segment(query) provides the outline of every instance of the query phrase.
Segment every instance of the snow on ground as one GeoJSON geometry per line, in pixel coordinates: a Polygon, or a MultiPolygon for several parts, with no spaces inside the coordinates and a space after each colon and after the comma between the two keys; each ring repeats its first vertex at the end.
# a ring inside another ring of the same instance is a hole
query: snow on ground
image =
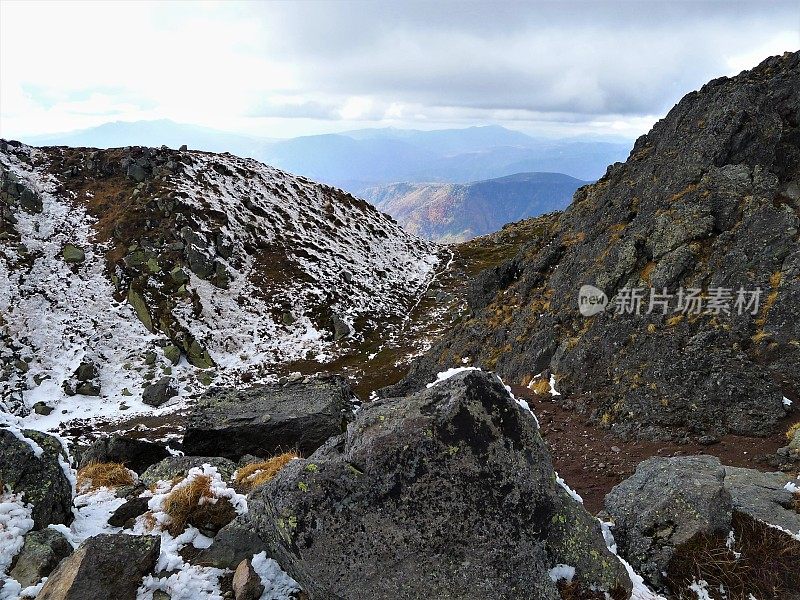
{"type": "Polygon", "coordinates": [[[266,557],[266,552],[262,552],[252,557],[252,564],[253,568],[260,578],[265,589],[261,596],[260,600],[290,600],[295,596],[291,595],[301,589],[298,583],[282,570],[276,561],[266,557]]]}
{"type": "Polygon", "coordinates": [[[51,528],[61,532],[70,542],[76,548],[85,540],[100,534],[120,532],[120,528],[114,528],[108,525],[108,520],[115,510],[125,503],[125,499],[117,497],[112,489],[105,488],[100,489],[77,496],[74,501],[74,513],[75,517],[73,523],[68,527],[64,525],[50,525],[51,528]]]}
{"type": "Polygon", "coordinates": [[[19,553],[24,543],[24,535],[33,528],[34,522],[31,516],[32,506],[26,503],[21,495],[0,490],[0,576],[4,575],[9,568],[14,557],[19,553]]]}
{"type": "MultiPolygon", "coordinates": [[[[323,304],[350,326],[360,319],[377,326],[397,320],[396,328],[429,286],[440,263],[438,246],[412,235],[368,205],[328,188],[248,159],[192,151],[187,170],[164,181],[174,201],[190,208],[203,239],[211,239],[211,214],[227,214],[228,222],[220,230],[233,244],[231,259],[215,256],[232,275],[229,289],[218,288],[192,274],[186,287],[200,298],[199,318],[191,302],[179,301],[172,315],[205,347],[219,368],[202,374],[221,385],[252,367],[267,368],[256,377],[268,381],[278,366],[292,360],[311,359],[324,363],[344,351],[311,321],[309,313],[323,304]],[[252,249],[271,244],[299,270],[277,286],[265,286],[275,274],[265,273],[252,249]],[[290,325],[274,315],[288,302],[294,320],[290,325]]],[[[86,211],[84,197],[70,197],[47,170],[47,150],[24,147],[0,153],[0,165],[40,197],[44,208],[39,215],[15,210],[25,260],[14,247],[0,245],[0,279],[10,284],[0,287],[0,310],[7,322],[0,333],[7,335],[15,352],[27,361],[27,368],[8,383],[0,382],[1,399],[20,392],[22,407],[0,402],[0,410],[25,416],[24,427],[52,432],[67,420],[129,418],[141,414],[164,415],[185,406],[185,397],[203,389],[198,371],[184,359],[172,367],[156,342],[166,338],[149,333],[127,302],[117,302],[104,258],[109,244],[95,241],[94,220],[86,211]],[[156,352],[155,368],[170,369],[180,395],[156,411],[140,402],[146,368],[143,363],[148,352],[156,352]],[[86,359],[99,366],[100,397],[67,396],[62,385],[86,359]],[[68,266],[60,254],[67,242],[85,250],[85,262],[68,266]],[[49,417],[29,412],[40,401],[54,408],[49,417]]],[[[4,346],[0,360],[11,360],[4,346]]]]}
{"type": "Polygon", "coordinates": [[[648,588],[641,576],[636,573],[630,564],[617,554],[617,546],[612,533],[613,523],[608,523],[598,519],[607,547],[623,564],[627,571],[633,585],[631,600],[667,600],[662,596],[657,594],[648,588]]]}

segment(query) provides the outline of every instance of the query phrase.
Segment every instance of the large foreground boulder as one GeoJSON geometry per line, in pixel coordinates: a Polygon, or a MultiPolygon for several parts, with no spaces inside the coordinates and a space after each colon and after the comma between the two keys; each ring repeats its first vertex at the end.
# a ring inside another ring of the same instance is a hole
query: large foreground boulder
{"type": "Polygon", "coordinates": [[[250,499],[250,517],[270,552],[313,599],[333,600],[429,598],[559,599],[559,593],[550,573],[558,564],[575,567],[574,582],[582,588],[608,591],[627,598],[632,586],[620,561],[607,550],[597,522],[557,485],[551,461],[532,414],[517,404],[494,375],[470,370],[412,396],[398,400],[375,401],[363,407],[345,435],[332,439],[308,459],[291,461],[274,480],[254,492],[250,499]]]}
{"type": "Polygon", "coordinates": [[[620,552],[637,571],[652,583],[659,585],[669,562],[678,548],[699,534],[726,535],[730,529],[732,505],[730,492],[724,487],[725,470],[717,458],[708,456],[669,458],[656,457],[646,460],[637,466],[635,474],[612,489],[605,499],[606,509],[615,521],[614,535],[620,552]]]}
{"type": "Polygon", "coordinates": [[[287,385],[255,386],[247,389],[221,388],[212,389],[199,400],[190,416],[184,440],[184,451],[190,455],[221,456],[236,460],[247,454],[264,457],[286,450],[297,450],[305,455],[311,454],[329,438],[343,432],[347,424],[352,418],[352,392],[344,379],[332,377],[287,385]]]}
{"type": "Polygon", "coordinates": [[[13,432],[7,428],[0,428],[0,480],[14,492],[23,494],[24,501],[32,505],[32,516],[36,530],[46,527],[50,524],[69,524],[73,521],[72,504],[72,486],[61,465],[60,460],[67,461],[63,447],[57,438],[37,431],[25,430],[21,432],[13,432]]]}
{"type": "Polygon", "coordinates": [[[118,435],[113,435],[109,437],[98,439],[82,453],[79,467],[83,467],[93,462],[114,462],[121,463],[138,474],[142,474],[148,467],[171,455],[164,445],[136,439],[128,438],[118,435]]]}
{"type": "Polygon", "coordinates": [[[137,536],[121,534],[99,535],[88,539],[68,558],[63,561],[48,579],[36,600],[79,600],[96,599],[135,600],[144,576],[151,573],[157,562],[160,550],[160,538],[153,536],[137,536]]]}

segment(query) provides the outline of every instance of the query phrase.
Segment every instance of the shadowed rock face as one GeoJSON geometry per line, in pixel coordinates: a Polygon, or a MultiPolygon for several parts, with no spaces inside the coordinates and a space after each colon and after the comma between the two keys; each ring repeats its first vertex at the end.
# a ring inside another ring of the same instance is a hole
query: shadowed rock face
{"type": "Polygon", "coordinates": [[[600,181],[577,191],[572,204],[541,238],[532,239],[507,266],[481,278],[469,314],[413,366],[404,382],[385,392],[397,396],[422,386],[433,374],[470,356],[474,365],[496,370],[506,381],[520,383],[548,368],[556,374],[559,390],[583,411],[623,434],[657,437],[718,436],[729,432],[750,435],[767,435],[785,413],[781,396],[797,398],[800,391],[800,252],[797,247],[800,216],[800,53],[785,54],[733,78],[718,79],[689,94],[636,143],[626,163],[612,165],[600,181]],[[650,287],[677,295],[679,288],[732,289],[731,314],[676,314],[677,298],[671,300],[667,315],[659,309],[647,314],[650,287]],[[620,288],[646,288],[641,315],[616,314],[613,309],[589,318],[578,311],[578,289],[588,283],[604,291],[614,304],[620,288]],[[737,314],[734,304],[737,289],[762,290],[756,314],[737,314]]]}
{"type": "Polygon", "coordinates": [[[264,457],[286,450],[298,450],[304,454],[311,454],[329,438],[343,432],[348,421],[352,419],[352,393],[346,382],[340,377],[286,385],[255,386],[247,389],[222,388],[212,389],[199,400],[191,413],[184,440],[184,451],[191,455],[219,456],[237,460],[247,454],[264,457]]]}
{"type": "Polygon", "coordinates": [[[32,517],[34,521],[34,529],[39,530],[51,524],[63,524],[68,525],[73,521],[72,504],[72,487],[63,470],[59,461],[59,456],[65,457],[60,441],[55,437],[36,431],[25,430],[21,433],[30,439],[43,450],[41,457],[37,458],[34,451],[28,443],[19,439],[10,431],[0,428],[0,480],[15,493],[24,494],[24,501],[32,505],[32,517]]]}
{"type": "Polygon", "coordinates": [[[362,408],[345,434],[328,442],[308,459],[291,461],[274,480],[255,492],[249,500],[251,520],[272,554],[314,599],[411,598],[560,598],[548,571],[557,564],[574,565],[578,585],[625,593],[631,585],[620,562],[608,552],[597,522],[557,484],[550,459],[532,413],[518,406],[494,375],[470,370],[408,398],[369,403],[362,408]]]}

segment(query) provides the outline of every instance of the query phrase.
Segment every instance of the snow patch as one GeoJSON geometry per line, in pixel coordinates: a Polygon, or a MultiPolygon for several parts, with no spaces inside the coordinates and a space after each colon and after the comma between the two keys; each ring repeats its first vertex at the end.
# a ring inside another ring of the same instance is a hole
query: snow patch
{"type": "Polygon", "coordinates": [[[254,570],[260,578],[265,589],[261,596],[260,600],[291,600],[297,592],[301,589],[298,583],[281,569],[278,563],[274,560],[266,557],[266,552],[262,552],[254,555],[251,562],[254,570]]]}

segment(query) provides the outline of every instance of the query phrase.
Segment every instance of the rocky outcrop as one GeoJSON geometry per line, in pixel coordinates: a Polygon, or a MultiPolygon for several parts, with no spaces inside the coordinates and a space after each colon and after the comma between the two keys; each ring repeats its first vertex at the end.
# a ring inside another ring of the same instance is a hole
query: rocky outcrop
{"type": "Polygon", "coordinates": [[[15,493],[23,495],[24,502],[32,504],[32,515],[35,530],[44,528],[51,524],[69,524],[73,521],[72,504],[72,486],[63,469],[60,460],[67,464],[67,456],[58,438],[37,431],[25,430],[16,434],[8,429],[0,427],[0,480],[15,493]],[[28,439],[19,439],[18,435],[28,439]]]}
{"type": "Polygon", "coordinates": [[[800,299],[800,192],[800,95],[800,53],[788,53],[732,78],[718,78],[686,96],[635,145],[626,163],[612,165],[601,180],[576,192],[572,205],[551,225],[545,218],[542,235],[531,239],[507,265],[479,278],[470,312],[414,365],[405,381],[383,394],[399,396],[424,386],[436,373],[470,358],[472,365],[495,370],[508,382],[523,384],[546,369],[555,374],[562,400],[622,435],[681,438],[706,436],[713,438],[729,433],[760,436],[773,433],[785,413],[782,397],[800,397],[800,299]],[[578,289],[585,284],[596,286],[610,299],[610,309],[588,318],[578,311],[578,289]],[[699,314],[679,296],[681,290],[699,289],[706,298],[699,314]],[[671,294],[666,310],[656,302],[650,312],[651,291],[671,294]],[[621,290],[642,288],[641,314],[635,314],[635,302],[621,290]],[[759,289],[759,304],[747,306],[759,289]]]}
{"type": "Polygon", "coordinates": [[[769,585],[769,578],[749,583],[741,581],[743,573],[766,568],[776,569],[773,585],[778,589],[797,580],[796,574],[786,570],[785,560],[769,555],[783,552],[785,557],[800,556],[800,546],[796,538],[800,533],[800,519],[789,483],[797,481],[782,473],[764,473],[751,469],[723,466],[717,458],[705,455],[670,458],[651,458],[640,464],[633,476],[616,486],[606,497],[606,508],[614,522],[613,531],[619,553],[653,586],[675,590],[676,579],[700,579],[704,575],[718,579],[726,588],[744,590],[743,597],[764,597],[759,585],[769,585]],[[744,556],[739,566],[724,566],[739,560],[737,553],[744,556]],[[771,568],[760,564],[775,558],[771,568]]]}
{"type": "Polygon", "coordinates": [[[332,436],[342,433],[352,417],[352,391],[343,379],[335,377],[283,385],[254,386],[246,389],[217,388],[211,390],[198,400],[189,417],[184,440],[184,451],[191,455],[220,456],[236,460],[247,454],[264,457],[288,450],[297,450],[306,455],[313,452],[332,436]]]}
{"type": "Polygon", "coordinates": [[[37,596],[37,600],[85,600],[91,598],[113,598],[121,600],[135,600],[143,577],[152,572],[158,559],[160,548],[160,538],[153,536],[138,536],[122,534],[100,535],[88,539],[68,558],[62,561],[56,570],[49,578],[37,596]]]}
{"type": "Polygon", "coordinates": [[[125,437],[118,435],[113,435],[108,437],[99,439],[81,453],[79,467],[83,467],[93,462],[112,462],[121,463],[138,474],[142,474],[148,467],[170,456],[169,452],[164,445],[147,441],[125,437]]]}
{"type": "Polygon", "coordinates": [[[61,561],[73,552],[73,547],[65,537],[59,532],[48,528],[29,533],[25,538],[24,546],[16,559],[15,566],[9,573],[10,577],[16,580],[23,589],[37,584],[44,577],[48,577],[61,561]]]}
{"type": "Polygon", "coordinates": [[[724,487],[725,471],[717,458],[701,456],[668,459],[657,457],[646,460],[638,465],[635,474],[615,487],[606,497],[605,506],[615,523],[614,534],[621,556],[625,557],[635,570],[656,586],[663,584],[662,576],[676,550],[699,534],[726,536],[730,528],[732,513],[731,493],[724,487]]]}
{"type": "Polygon", "coordinates": [[[407,598],[560,598],[549,571],[560,563],[574,565],[576,586],[629,594],[631,584],[620,562],[607,549],[597,523],[557,485],[549,456],[533,415],[515,402],[494,375],[471,370],[407,398],[366,403],[344,435],[331,439],[308,459],[292,461],[271,481],[250,497],[250,518],[274,557],[313,599],[407,598]]]}

